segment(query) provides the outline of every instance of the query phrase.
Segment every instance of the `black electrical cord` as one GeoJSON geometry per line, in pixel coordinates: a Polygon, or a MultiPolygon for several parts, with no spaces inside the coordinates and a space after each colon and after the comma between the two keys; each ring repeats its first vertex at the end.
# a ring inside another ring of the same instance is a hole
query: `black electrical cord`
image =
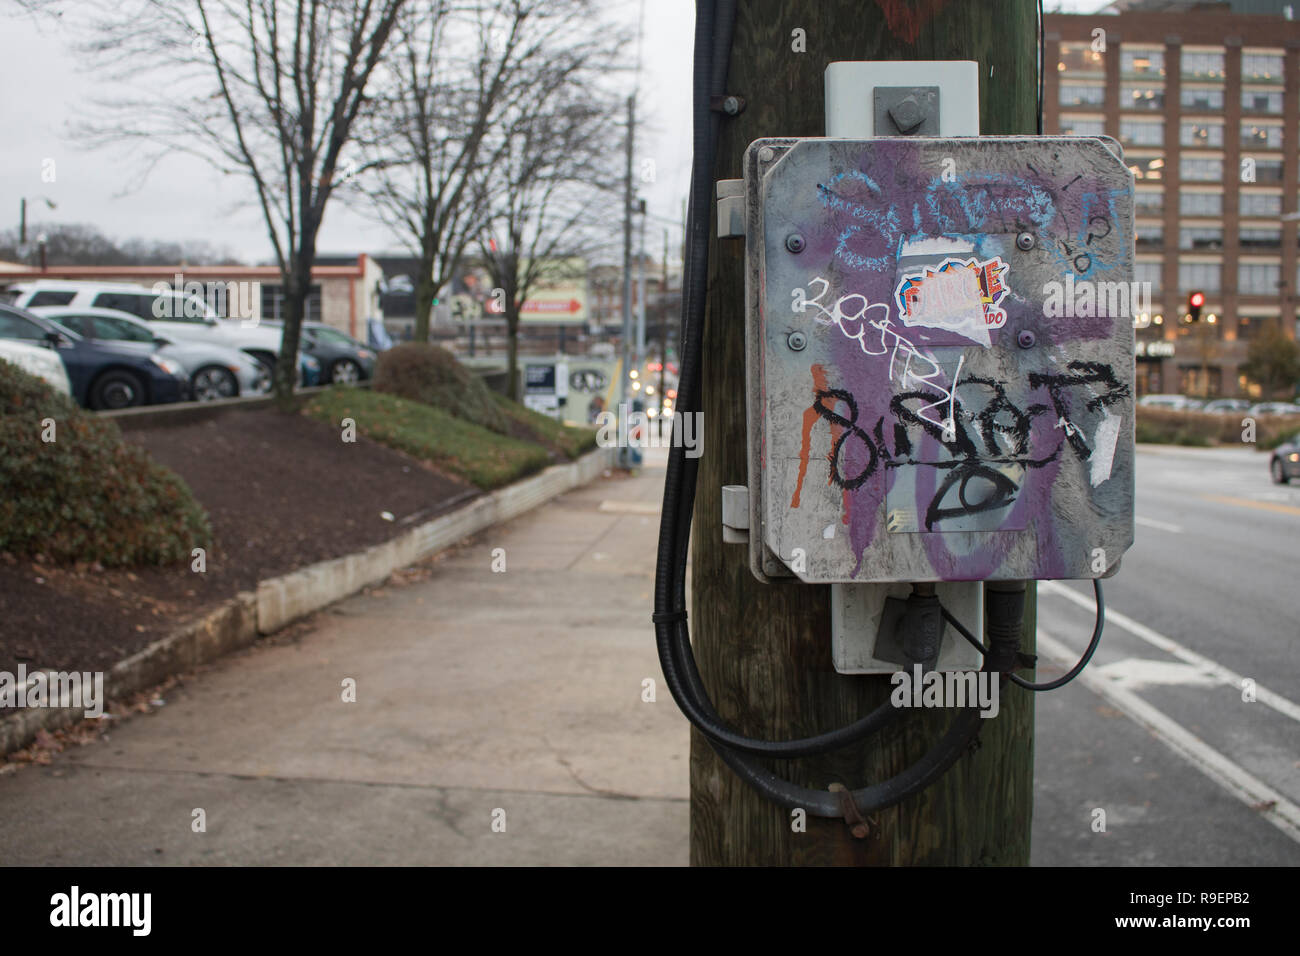
{"type": "Polygon", "coordinates": [[[1038,59],[1037,108],[1037,135],[1043,135],[1044,123],[1045,91],[1046,59],[1046,48],[1044,6],[1043,0],[1038,0],[1037,7],[1038,59]]]}
{"type": "MultiPolygon", "coordinates": [[[[1100,580],[1095,578],[1093,582],[1096,601],[1096,622],[1090,643],[1075,667],[1060,678],[1040,684],[1027,681],[1014,674],[1008,674],[1009,679],[1018,686],[1033,691],[1047,691],[1056,689],[1072,681],[1089,663],[1099,644],[1104,626],[1105,605],[1100,580]]],[[[982,643],[945,608],[942,608],[943,618],[968,641],[983,653],[987,652],[982,643]]]]}
{"type": "MultiPolygon", "coordinates": [[[[776,757],[808,756],[840,747],[865,737],[902,715],[900,710],[887,703],[848,727],[798,740],[775,742],[743,737],[724,724],[709,700],[691,650],[686,617],[685,581],[690,530],[698,472],[698,459],[687,459],[682,444],[672,443],[668,463],[657,560],[654,621],[661,668],[674,699],[723,760],[768,799],[788,807],[801,807],[816,816],[842,817],[845,810],[834,793],[800,787],[775,776],[744,753],[776,757]]],[[[693,136],[695,150],[688,209],[688,248],[684,270],[681,369],[677,408],[685,414],[700,412],[700,357],[707,278],[711,174],[721,116],[709,110],[710,97],[723,94],[735,14],[735,0],[697,0],[695,47],[693,136]]],[[[850,793],[859,812],[867,813],[894,804],[925,788],[965,753],[980,728],[977,708],[964,708],[936,747],[917,763],[889,780],[850,793]]]]}
{"type": "MultiPolygon", "coordinates": [[[[702,689],[685,622],[687,552],[699,459],[688,459],[680,442],[671,444],[665,487],[657,566],[654,619],[661,667],[670,691],[685,715],[714,743],[747,753],[776,758],[797,758],[820,754],[860,741],[897,719],[902,713],[887,701],[856,722],[829,732],[787,741],[769,741],[741,735],[721,721],[702,689]]],[[[710,181],[721,115],[709,109],[710,98],[724,92],[736,0],[701,0],[697,5],[695,45],[695,158],[688,209],[688,252],[685,266],[681,373],[676,407],[686,415],[700,410],[699,376],[703,310],[706,291],[709,230],[710,181]]]]}

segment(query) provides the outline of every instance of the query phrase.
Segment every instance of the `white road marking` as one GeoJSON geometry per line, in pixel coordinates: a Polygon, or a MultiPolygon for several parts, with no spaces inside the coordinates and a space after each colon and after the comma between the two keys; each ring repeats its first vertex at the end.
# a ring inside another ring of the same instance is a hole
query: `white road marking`
{"type": "Polygon", "coordinates": [[[1182,527],[1178,525],[1139,516],[1135,516],[1134,520],[1135,524],[1142,526],[1173,533],[1182,533],[1182,527]]]}
{"type": "MultiPolygon", "coordinates": [[[[1077,679],[1112,706],[1145,728],[1154,736],[1190,764],[1295,841],[1300,843],[1300,807],[1188,731],[1175,721],[1114,680],[1090,669],[1085,669],[1077,679]]],[[[1068,668],[1077,661],[1077,653],[1039,627],[1037,634],[1037,650],[1068,668]]]]}
{"type": "MultiPolygon", "coordinates": [[[[1225,684],[1241,689],[1245,678],[1235,672],[1165,636],[1121,613],[1108,607],[1106,613],[1106,623],[1118,625],[1144,641],[1218,679],[1225,684]]],[[[1255,695],[1257,701],[1296,721],[1300,721],[1300,706],[1286,698],[1255,683],[1255,695]]],[[[1040,592],[1060,596],[1095,614],[1095,602],[1054,581],[1040,581],[1038,585],[1040,592]]]]}
{"type": "Polygon", "coordinates": [[[1098,668],[1098,672],[1120,686],[1133,690],[1149,686],[1213,686],[1218,684],[1218,680],[1198,667],[1188,664],[1137,658],[1126,658],[1098,668]]]}

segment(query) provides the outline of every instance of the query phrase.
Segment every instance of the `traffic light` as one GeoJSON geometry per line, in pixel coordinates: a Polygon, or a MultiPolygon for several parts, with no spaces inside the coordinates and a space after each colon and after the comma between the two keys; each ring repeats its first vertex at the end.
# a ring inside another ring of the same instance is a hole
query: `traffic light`
{"type": "Polygon", "coordinates": [[[1188,298],[1188,311],[1189,319],[1192,323],[1199,321],[1202,308],[1206,299],[1202,291],[1192,291],[1188,298]]]}

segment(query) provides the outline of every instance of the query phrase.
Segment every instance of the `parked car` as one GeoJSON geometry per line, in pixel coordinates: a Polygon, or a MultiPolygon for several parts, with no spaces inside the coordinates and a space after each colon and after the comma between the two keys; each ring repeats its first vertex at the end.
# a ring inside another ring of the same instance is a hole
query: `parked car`
{"type": "Polygon", "coordinates": [[[180,401],[188,397],[189,379],[181,363],[153,351],[143,352],[135,344],[87,339],[55,322],[17,307],[0,304],[0,338],[53,349],[62,361],[68,377],[72,396],[81,405],[95,409],[115,409],[147,404],[157,404],[180,401]]]}
{"type": "Polygon", "coordinates": [[[207,342],[174,342],[156,332],[148,323],[119,311],[92,307],[36,306],[29,311],[50,319],[88,339],[123,342],[138,346],[144,351],[157,351],[180,362],[189,377],[192,397],[198,402],[266,392],[272,378],[264,366],[250,355],[238,349],[207,342]]]}
{"type": "Polygon", "coordinates": [[[71,387],[63,362],[52,349],[28,344],[16,340],[0,339],[0,358],[43,380],[61,393],[71,396],[71,387]]]}
{"type": "Polygon", "coordinates": [[[1184,396],[1175,394],[1148,394],[1138,400],[1139,406],[1161,408],[1182,411],[1192,410],[1193,405],[1192,400],[1184,396]]]}
{"type": "Polygon", "coordinates": [[[1287,484],[1293,478],[1300,477],[1300,433],[1292,436],[1274,449],[1271,456],[1270,465],[1270,473],[1274,484],[1287,484]]]}
{"type": "Polygon", "coordinates": [[[174,342],[195,341],[237,348],[250,354],[270,370],[279,351],[281,330],[266,323],[248,324],[238,319],[225,319],[213,314],[205,301],[198,297],[178,292],[157,293],[147,285],[122,282],[97,282],[43,279],[13,284],[6,292],[14,305],[24,308],[40,306],[87,307],[110,309],[128,314],[147,322],[154,331],[174,342]],[[163,296],[171,298],[171,302],[159,301],[163,296]]]}
{"type": "Polygon", "coordinates": [[[1201,411],[1208,413],[1224,414],[1244,412],[1250,408],[1250,402],[1239,399],[1217,399],[1208,402],[1202,407],[1201,411]]]}
{"type": "Polygon", "coordinates": [[[1253,405],[1248,409],[1251,416],[1270,415],[1283,416],[1300,415],[1300,405],[1282,402],[1266,402],[1253,405]]]}
{"type": "Polygon", "coordinates": [[[376,353],[362,343],[331,327],[318,322],[303,322],[301,335],[303,349],[321,362],[322,383],[339,384],[349,384],[370,379],[373,375],[376,358],[376,353]]]}

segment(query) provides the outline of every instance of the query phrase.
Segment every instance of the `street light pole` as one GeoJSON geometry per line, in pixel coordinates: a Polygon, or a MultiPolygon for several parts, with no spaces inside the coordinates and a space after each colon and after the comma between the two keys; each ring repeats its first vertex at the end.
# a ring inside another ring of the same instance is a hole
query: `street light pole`
{"type": "MultiPolygon", "coordinates": [[[[620,407],[618,413],[621,418],[627,414],[629,373],[631,368],[632,308],[631,302],[632,261],[632,202],[633,182],[632,178],[635,122],[635,95],[629,95],[627,103],[627,121],[624,196],[624,232],[621,369],[619,396],[620,407]]],[[[626,467],[630,459],[629,449],[620,446],[619,456],[620,464],[626,467]]]]}

